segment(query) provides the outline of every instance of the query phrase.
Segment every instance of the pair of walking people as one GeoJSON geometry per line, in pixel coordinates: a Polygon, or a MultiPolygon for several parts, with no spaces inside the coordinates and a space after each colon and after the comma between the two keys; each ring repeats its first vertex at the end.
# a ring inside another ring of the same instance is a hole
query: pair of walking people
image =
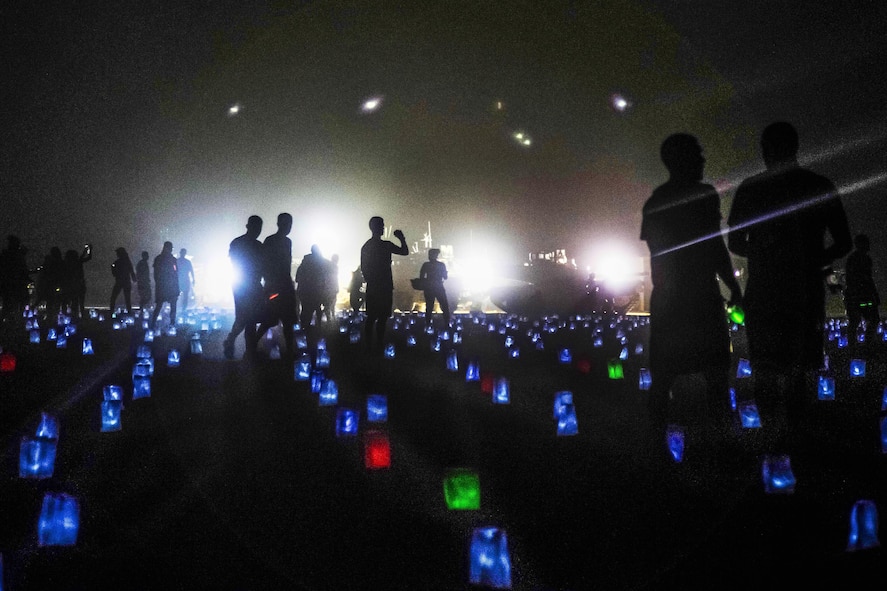
{"type": "Polygon", "coordinates": [[[669,181],[657,188],[644,206],[641,237],[649,245],[652,273],[650,357],[652,380],[648,411],[656,431],[664,435],[667,424],[676,420],[673,387],[678,375],[701,373],[706,377],[707,418],[701,424],[722,434],[729,426],[731,412],[728,391],[730,360],[729,331],[719,279],[729,291],[728,304],[743,304],[750,360],[756,374],[754,397],[764,422],[779,434],[772,443],[774,451],[787,451],[798,437],[797,427],[815,391],[812,378],[823,365],[823,330],[825,319],[825,274],[833,262],[847,255],[851,247],[850,229],[840,196],[832,181],[798,165],[798,134],[790,123],[776,122],[763,130],[760,146],[766,170],[739,184],[727,222],[727,244],[722,237],[719,196],[713,186],[702,183],[705,160],[696,137],[688,134],[673,134],[662,143],[660,156],[669,172],[669,181]],[[728,253],[747,258],[748,278],[743,296],[728,253]]]}

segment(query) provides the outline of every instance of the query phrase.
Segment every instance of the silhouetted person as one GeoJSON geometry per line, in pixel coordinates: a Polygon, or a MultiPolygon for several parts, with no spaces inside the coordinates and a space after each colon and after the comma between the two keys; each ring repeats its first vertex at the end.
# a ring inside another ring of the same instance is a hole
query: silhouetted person
{"type": "Polygon", "coordinates": [[[266,237],[263,244],[263,266],[265,304],[268,317],[263,319],[256,338],[260,338],[270,329],[281,323],[286,349],[285,354],[291,358],[294,353],[293,345],[294,337],[294,325],[298,320],[296,293],[292,275],[292,243],[288,236],[292,229],[293,217],[287,213],[280,213],[277,219],[277,232],[266,237]]]}
{"type": "Polygon", "coordinates": [[[349,286],[349,300],[352,311],[355,315],[359,312],[364,302],[364,294],[363,292],[364,280],[362,272],[359,266],[352,272],[351,280],[349,286]]]}
{"type": "Polygon", "coordinates": [[[153,259],[153,276],[155,287],[155,305],[151,325],[155,325],[167,301],[170,305],[170,313],[169,320],[170,326],[175,326],[176,321],[177,301],[180,291],[178,283],[177,261],[173,253],[173,245],[169,240],[163,243],[162,252],[153,259]]]}
{"type": "Polygon", "coordinates": [[[263,245],[258,239],[263,227],[263,219],[255,214],[247,218],[246,233],[236,238],[230,243],[228,255],[234,271],[232,286],[235,316],[232,327],[223,344],[224,354],[227,359],[233,359],[235,342],[238,335],[243,332],[247,359],[254,357],[256,348],[256,327],[263,304],[262,272],[263,262],[263,245]]]}
{"type": "Polygon", "coordinates": [[[848,321],[847,329],[849,337],[855,341],[861,321],[865,320],[865,342],[870,345],[876,337],[880,317],[879,313],[880,299],[873,277],[873,263],[870,253],[870,238],[865,234],[857,234],[854,238],[855,249],[848,257],[845,264],[846,282],[844,290],[844,300],[848,321]]]}
{"type": "Polygon", "coordinates": [[[301,306],[299,321],[303,330],[309,331],[313,320],[319,328],[322,317],[322,307],[325,296],[324,290],[328,261],[322,255],[318,245],[313,244],[309,253],[303,256],[296,273],[297,293],[301,306]]]}
{"type": "Polygon", "coordinates": [[[136,280],[135,272],[130,258],[125,248],[119,246],[115,251],[117,258],[112,262],[111,269],[114,280],[110,299],[109,310],[112,314],[115,311],[117,298],[122,291],[124,297],[125,309],[126,313],[131,313],[131,294],[132,282],[136,280]]]}
{"type": "Polygon", "coordinates": [[[149,255],[148,251],[142,251],[141,258],[135,268],[140,310],[143,310],[150,306],[152,299],[151,271],[149,261],[149,255]]]}
{"type": "Polygon", "coordinates": [[[433,312],[436,299],[440,306],[445,324],[448,325],[450,320],[450,310],[444,282],[448,277],[448,272],[445,264],[438,259],[441,250],[434,248],[428,250],[428,261],[424,262],[420,269],[419,278],[424,279],[425,317],[427,326],[433,325],[433,312]]]}
{"type": "Polygon", "coordinates": [[[71,249],[65,252],[64,284],[63,291],[65,295],[63,304],[70,306],[72,314],[78,318],[82,318],[86,315],[85,310],[85,297],[87,289],[83,264],[91,260],[92,256],[92,248],[90,244],[86,244],[81,252],[71,249]]]}
{"type": "Polygon", "coordinates": [[[328,322],[332,322],[335,318],[336,301],[339,293],[339,280],[338,276],[339,270],[339,254],[333,254],[327,263],[326,267],[324,287],[323,316],[328,322]]]}
{"type": "Polygon", "coordinates": [[[178,280],[182,298],[182,309],[186,311],[189,307],[192,289],[196,282],[192,262],[186,257],[187,253],[187,249],[181,248],[176,264],[178,275],[178,280]]]}
{"type": "Polygon", "coordinates": [[[390,241],[383,240],[384,222],[383,217],[375,216],[369,220],[369,228],[372,234],[371,238],[365,242],[361,249],[361,262],[360,267],[366,282],[365,303],[366,308],[365,331],[366,346],[368,350],[381,352],[384,342],[387,322],[393,311],[393,291],[392,254],[406,256],[409,252],[403,232],[398,229],[393,234],[401,242],[399,246],[390,241]]]}
{"type": "Polygon", "coordinates": [[[669,398],[677,376],[702,373],[706,381],[706,402],[709,415],[702,425],[721,430],[726,428],[730,414],[729,397],[730,340],[725,304],[718,281],[723,281],[730,293],[729,303],[739,303],[742,296],[721,231],[720,198],[712,185],[702,183],[705,161],[698,140],[690,134],[679,133],[670,136],[661,144],[660,157],[669,173],[668,181],[656,188],[644,205],[640,238],[647,242],[651,258],[650,338],[649,353],[652,382],[648,403],[650,418],[664,449],[666,425],[673,422],[682,422],[683,417],[676,417],[669,398]]]}
{"type": "Polygon", "coordinates": [[[7,246],[0,254],[0,299],[2,299],[2,316],[4,320],[11,320],[20,319],[29,301],[28,285],[30,281],[30,270],[27,263],[27,250],[22,246],[19,237],[10,234],[7,238],[7,246]]]}
{"type": "Polygon", "coordinates": [[[825,316],[825,278],[833,261],[847,255],[851,248],[851,237],[845,212],[837,189],[830,180],[799,166],[797,156],[799,144],[797,132],[790,123],[778,122],[768,126],[761,135],[761,148],[766,171],[743,181],[737,190],[728,220],[729,227],[728,246],[734,254],[748,258],[748,277],[745,292],[745,320],[751,365],[755,373],[755,399],[765,425],[769,419],[778,433],[793,426],[816,390],[812,382],[813,373],[822,367],[824,351],[823,332],[825,316]]]}

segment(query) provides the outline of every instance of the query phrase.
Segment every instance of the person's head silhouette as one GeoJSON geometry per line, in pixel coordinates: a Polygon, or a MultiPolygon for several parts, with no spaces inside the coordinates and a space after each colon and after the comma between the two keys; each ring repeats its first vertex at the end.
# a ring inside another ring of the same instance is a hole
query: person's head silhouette
{"type": "Polygon", "coordinates": [[[248,219],[246,226],[247,230],[247,235],[254,239],[258,237],[261,232],[263,225],[263,221],[261,217],[257,215],[251,215],[248,219]]]}
{"type": "Polygon", "coordinates": [[[790,123],[780,121],[768,125],[762,133],[761,142],[762,156],[766,166],[770,168],[795,164],[799,147],[799,140],[797,132],[790,123]]]}
{"type": "Polygon", "coordinates": [[[669,171],[671,180],[699,182],[702,178],[706,160],[702,155],[702,149],[695,136],[684,133],[676,133],[666,138],[660,148],[660,156],[663,163],[669,171]]]}
{"type": "Polygon", "coordinates": [[[292,229],[293,221],[292,215],[288,213],[279,213],[277,220],[277,224],[279,233],[284,235],[288,235],[292,229]]]}
{"type": "Polygon", "coordinates": [[[440,254],[440,249],[433,248],[428,250],[428,259],[431,261],[436,261],[438,258],[440,254]]]}
{"type": "Polygon", "coordinates": [[[381,237],[384,232],[384,221],[382,217],[378,216],[373,216],[369,221],[369,227],[374,237],[376,236],[381,237]]]}

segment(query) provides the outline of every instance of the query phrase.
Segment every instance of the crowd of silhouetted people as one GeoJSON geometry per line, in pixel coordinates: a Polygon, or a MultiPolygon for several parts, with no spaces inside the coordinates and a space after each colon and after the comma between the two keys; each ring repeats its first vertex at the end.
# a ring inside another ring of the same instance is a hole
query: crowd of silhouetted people
{"type": "MultiPolygon", "coordinates": [[[[28,250],[16,235],[8,235],[6,247],[0,253],[0,312],[4,321],[22,317],[28,310],[37,311],[48,317],[63,313],[78,319],[86,316],[87,284],[84,265],[93,259],[93,245],[85,244],[81,250],[69,249],[63,255],[60,247],[52,246],[39,265],[32,268],[28,261],[28,250]]],[[[110,271],[113,280],[108,307],[111,312],[133,313],[132,289],[137,285],[138,305],[140,310],[154,309],[154,322],[162,312],[164,302],[170,305],[170,322],[175,322],[178,301],[182,300],[184,309],[188,307],[195,282],[193,267],[186,257],[187,249],[181,249],[179,259],[172,256],[172,242],[165,242],[161,251],[149,266],[150,254],[143,250],[140,261],[134,266],[125,247],[116,247],[110,271]]]]}

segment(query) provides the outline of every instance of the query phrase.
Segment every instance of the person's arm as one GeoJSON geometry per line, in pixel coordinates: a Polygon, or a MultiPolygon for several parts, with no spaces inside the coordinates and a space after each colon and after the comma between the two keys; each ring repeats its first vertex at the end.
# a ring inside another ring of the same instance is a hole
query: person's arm
{"type": "MultiPolygon", "coordinates": [[[[823,267],[830,265],[836,260],[847,256],[851,251],[853,247],[852,239],[848,220],[842,203],[840,197],[836,197],[830,206],[826,216],[827,224],[827,229],[832,240],[832,244],[823,252],[823,267]]],[[[836,196],[838,191],[834,188],[836,196]]]]}
{"type": "Polygon", "coordinates": [[[744,197],[741,185],[735,196],[727,221],[728,230],[727,239],[727,247],[729,251],[738,256],[748,257],[748,241],[749,237],[747,227],[743,226],[745,216],[743,211],[744,197]]]}
{"type": "Polygon", "coordinates": [[[400,242],[400,247],[394,247],[392,251],[393,254],[401,255],[403,256],[409,254],[409,250],[405,240],[405,236],[403,232],[399,229],[394,231],[394,235],[400,242]]]}
{"type": "Polygon", "coordinates": [[[428,262],[424,262],[420,268],[419,277],[423,279],[427,278],[428,274],[428,262]]]}

